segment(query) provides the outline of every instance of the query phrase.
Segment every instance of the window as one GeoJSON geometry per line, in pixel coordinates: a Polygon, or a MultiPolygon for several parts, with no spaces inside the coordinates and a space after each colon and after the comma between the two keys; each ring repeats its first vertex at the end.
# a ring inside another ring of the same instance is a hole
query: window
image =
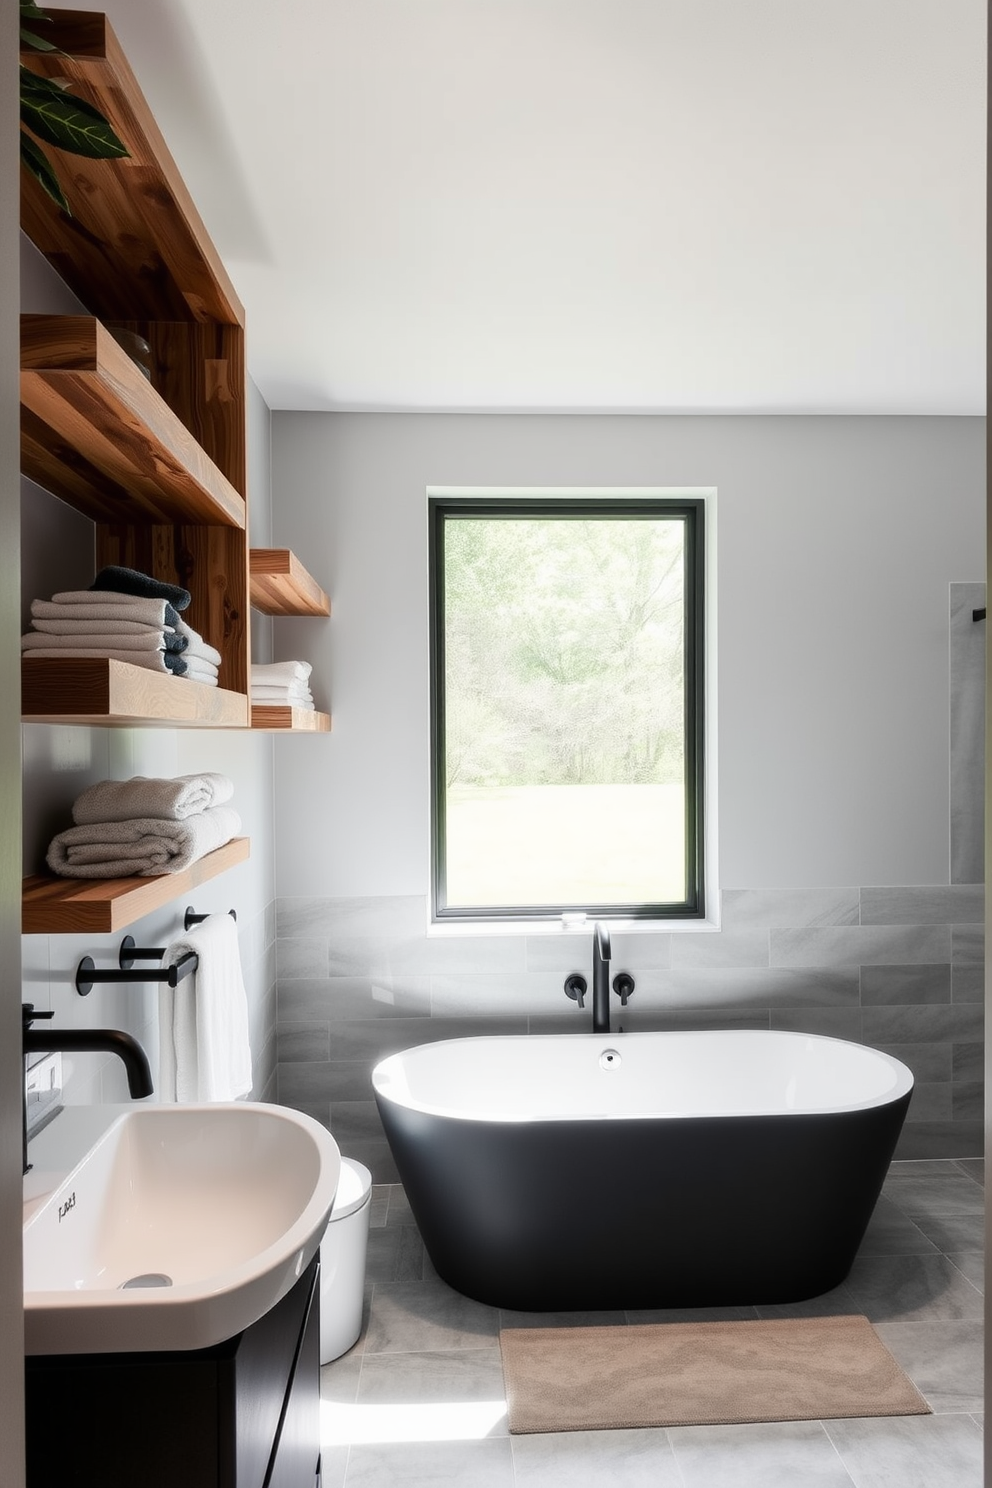
{"type": "Polygon", "coordinates": [[[689,496],[511,493],[494,496],[432,495],[430,499],[433,910],[437,920],[551,918],[570,911],[630,918],[702,918],[703,501],[689,496]]]}

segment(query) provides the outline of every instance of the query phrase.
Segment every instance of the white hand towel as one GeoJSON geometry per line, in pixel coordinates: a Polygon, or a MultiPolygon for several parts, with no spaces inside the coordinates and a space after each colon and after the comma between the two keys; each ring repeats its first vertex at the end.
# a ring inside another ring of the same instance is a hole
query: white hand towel
{"type": "Polygon", "coordinates": [[[21,637],[21,650],[26,651],[42,650],[49,651],[77,651],[81,646],[88,649],[105,648],[105,650],[145,652],[161,651],[165,650],[163,630],[145,630],[139,634],[107,633],[78,635],[43,634],[37,631],[31,631],[21,637]]]}
{"type": "Polygon", "coordinates": [[[312,664],[300,661],[288,661],[268,664],[252,664],[251,669],[251,682],[263,685],[291,684],[299,681],[307,682],[312,672],[312,664]]]}
{"type": "Polygon", "coordinates": [[[75,648],[39,647],[30,649],[25,659],[45,658],[66,660],[71,658],[94,659],[111,659],[127,662],[135,666],[172,674],[170,669],[166,664],[164,650],[126,650],[80,646],[75,648]]]}
{"type": "Polygon", "coordinates": [[[136,776],[124,781],[104,780],[86,789],[77,799],[72,809],[73,820],[78,825],[124,821],[140,818],[156,818],[179,821],[230,801],[234,792],[233,782],[223,774],[209,772],[173,778],[153,778],[136,776]]]}
{"type": "Polygon", "coordinates": [[[85,590],[58,593],[49,601],[35,599],[31,605],[31,616],[50,619],[75,619],[139,620],[152,625],[165,624],[166,600],[85,590]]]}
{"type": "Polygon", "coordinates": [[[222,659],[220,652],[206,642],[203,637],[184,621],[181,616],[178,620],[176,627],[177,633],[188,641],[188,646],[185,655],[202,659],[218,667],[221,665],[222,659]]]}
{"type": "Polygon", "coordinates": [[[56,875],[83,878],[153,876],[180,871],[237,835],[241,828],[241,820],[236,810],[228,806],[216,806],[180,822],[149,818],[78,825],[59,833],[51,842],[46,858],[49,867],[56,875]]]}
{"type": "Polygon", "coordinates": [[[175,989],[162,986],[159,1004],[160,1043],[159,1096],[161,1101],[181,1103],[230,1101],[251,1092],[252,1077],[247,1000],[240,962],[236,924],[228,914],[214,914],[167,947],[164,962],[166,966],[174,964],[192,950],[198,957],[197,970],[182,980],[175,989]]]}

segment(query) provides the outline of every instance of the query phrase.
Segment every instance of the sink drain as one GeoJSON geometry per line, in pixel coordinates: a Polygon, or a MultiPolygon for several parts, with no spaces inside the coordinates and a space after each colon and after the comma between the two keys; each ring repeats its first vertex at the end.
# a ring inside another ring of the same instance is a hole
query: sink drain
{"type": "Polygon", "coordinates": [[[145,1273],[131,1278],[121,1284],[118,1289],[124,1290],[142,1288],[154,1288],[169,1287],[173,1285],[172,1278],[163,1273],[145,1273]]]}

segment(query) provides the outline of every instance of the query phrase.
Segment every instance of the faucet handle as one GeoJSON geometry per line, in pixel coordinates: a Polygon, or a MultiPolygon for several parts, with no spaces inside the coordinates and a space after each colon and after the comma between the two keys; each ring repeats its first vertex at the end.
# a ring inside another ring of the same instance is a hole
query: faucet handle
{"type": "Polygon", "coordinates": [[[566,979],[564,985],[564,991],[569,998],[577,1001],[579,1008],[584,1008],[584,999],[587,988],[587,982],[584,976],[578,973],[572,973],[566,979]]]}
{"type": "Polygon", "coordinates": [[[53,1011],[36,1010],[34,1003],[22,1003],[22,1026],[25,1030],[34,1022],[40,1019],[50,1019],[55,1016],[53,1011]]]}
{"type": "Polygon", "coordinates": [[[621,972],[614,977],[612,986],[614,991],[620,998],[622,1006],[626,1006],[629,998],[633,994],[635,987],[634,978],[627,973],[621,972]]]}

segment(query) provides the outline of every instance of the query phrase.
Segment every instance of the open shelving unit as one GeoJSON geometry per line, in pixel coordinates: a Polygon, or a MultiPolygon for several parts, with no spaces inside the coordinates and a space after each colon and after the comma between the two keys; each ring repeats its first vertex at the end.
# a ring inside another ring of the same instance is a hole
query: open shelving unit
{"type": "MultiPolygon", "coordinates": [[[[95,565],[123,564],[189,590],[192,598],[184,617],[222,657],[217,688],[110,659],[25,658],[22,669],[24,717],[33,722],[115,726],[243,728],[249,727],[250,624],[246,496],[246,378],[244,310],[105,14],[55,10],[45,34],[59,52],[22,52],[24,66],[62,80],[105,115],[130,152],[122,159],[92,160],[47,147],[72,211],[62,212],[27,171],[21,173],[21,224],[28,236],[88,312],[76,316],[23,315],[21,363],[22,467],[26,475],[95,522],[95,565]],[[110,330],[133,332],[149,344],[148,368],[133,363],[110,330]]],[[[248,857],[248,840],[236,839],[184,872],[150,879],[82,880],[38,876],[24,881],[24,932],[114,931],[248,857]]]]}
{"type": "MultiPolygon", "coordinates": [[[[263,614],[274,617],[328,617],[331,612],[329,597],[290,549],[251,549],[249,555],[251,605],[263,614]]],[[[285,706],[251,704],[251,726],[254,731],[327,733],[331,728],[331,719],[328,713],[285,706]]]]}

